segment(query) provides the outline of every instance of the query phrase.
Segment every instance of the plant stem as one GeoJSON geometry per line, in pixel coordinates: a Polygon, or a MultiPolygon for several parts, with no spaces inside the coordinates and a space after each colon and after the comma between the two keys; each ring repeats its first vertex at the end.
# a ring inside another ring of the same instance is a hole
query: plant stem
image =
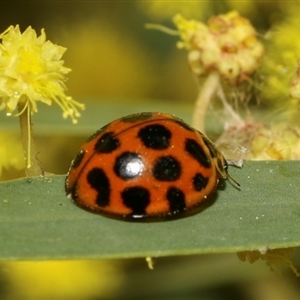
{"type": "Polygon", "coordinates": [[[218,73],[216,72],[211,72],[208,76],[207,78],[200,89],[196,102],[193,117],[192,123],[193,127],[202,132],[203,133],[205,133],[205,121],[206,113],[209,103],[216,92],[220,84],[220,78],[218,73]]]}
{"type": "Polygon", "coordinates": [[[28,177],[35,176],[43,176],[43,171],[41,167],[40,163],[37,159],[37,154],[35,148],[33,137],[33,131],[31,119],[30,109],[28,105],[26,107],[26,103],[18,103],[19,116],[21,135],[23,146],[26,165],[26,174],[28,177]]]}

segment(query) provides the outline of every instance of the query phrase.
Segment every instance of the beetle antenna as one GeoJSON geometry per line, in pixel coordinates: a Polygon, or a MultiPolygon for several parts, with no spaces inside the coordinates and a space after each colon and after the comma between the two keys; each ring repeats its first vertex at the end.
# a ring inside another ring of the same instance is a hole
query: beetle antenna
{"type": "Polygon", "coordinates": [[[234,182],[237,187],[240,188],[241,186],[239,182],[237,181],[232,177],[231,177],[229,173],[227,175],[230,180],[234,182]]]}

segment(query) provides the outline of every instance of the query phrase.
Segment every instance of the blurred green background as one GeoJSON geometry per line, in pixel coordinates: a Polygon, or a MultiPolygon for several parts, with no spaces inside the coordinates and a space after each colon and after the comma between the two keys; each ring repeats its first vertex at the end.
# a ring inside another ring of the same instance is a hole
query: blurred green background
{"type": "Polygon", "coordinates": [[[17,1],[6,1],[2,3],[0,26],[2,31],[12,24],[20,24],[21,30],[25,30],[30,25],[39,33],[41,28],[45,28],[48,39],[53,42],[68,48],[64,56],[65,64],[74,71],[70,74],[67,84],[69,92],[75,99],[100,98],[117,98],[122,100],[135,98],[162,99],[169,102],[180,101],[193,103],[197,93],[197,86],[193,80],[186,62],[186,51],[176,49],[177,37],[167,35],[158,31],[145,29],[144,24],[149,23],[156,23],[175,28],[171,20],[176,13],[180,13],[187,19],[194,18],[204,22],[213,15],[227,12],[233,9],[238,10],[241,15],[249,19],[260,34],[264,35],[271,25],[283,19],[287,3],[280,1],[17,1]]]}
{"type": "MultiPolygon", "coordinates": [[[[158,23],[173,28],[171,20],[176,13],[180,13],[186,18],[196,18],[204,23],[210,16],[236,9],[243,16],[249,19],[260,34],[264,36],[272,26],[286,19],[291,10],[300,10],[297,1],[40,1],[2,1],[0,13],[0,30],[4,31],[8,26],[18,24],[23,32],[30,25],[39,33],[41,28],[45,28],[48,40],[68,48],[64,56],[65,65],[72,69],[67,83],[68,93],[79,102],[103,104],[111,103],[111,110],[120,103],[138,110],[146,102],[148,106],[156,107],[157,102],[171,108],[175,106],[190,105],[191,110],[196,97],[198,88],[186,62],[186,51],[176,49],[176,38],[154,30],[145,30],[145,23],[158,23]]],[[[151,271],[147,268],[146,262],[140,259],[99,261],[25,262],[0,262],[0,299],[6,299],[250,299],[300,299],[300,282],[289,270],[283,269],[283,276],[271,272],[262,261],[251,265],[239,261],[234,254],[163,258],[156,259],[155,269],[151,271]]],[[[67,126],[57,135],[57,129],[38,130],[43,127],[42,120],[34,123],[37,134],[37,148],[44,149],[46,143],[51,146],[39,156],[48,172],[65,173],[73,156],[83,140],[93,132],[88,131],[103,124],[103,120],[99,120],[99,124],[88,125],[88,117],[83,111],[83,117],[77,126],[79,135],[70,134],[67,126]]],[[[7,117],[1,111],[0,120],[7,132],[12,132],[18,128],[18,119],[14,119],[15,127],[5,126],[7,117]]],[[[16,177],[16,173],[5,171],[5,179],[16,177]]],[[[300,266],[298,250],[295,254],[295,264],[300,266]]],[[[71,123],[70,119],[58,122],[71,123]]],[[[56,116],[60,119],[60,112],[56,111],[56,116]]],[[[12,124],[11,117],[7,124],[12,124]]]]}

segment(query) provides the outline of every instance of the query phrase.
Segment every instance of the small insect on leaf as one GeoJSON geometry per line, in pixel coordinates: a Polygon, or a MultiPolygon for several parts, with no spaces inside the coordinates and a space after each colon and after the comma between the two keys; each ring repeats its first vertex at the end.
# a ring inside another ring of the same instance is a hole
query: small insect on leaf
{"type": "Polygon", "coordinates": [[[147,112],[130,115],[114,121],[99,130],[94,134],[83,144],[71,165],[65,183],[66,192],[78,206],[95,213],[129,219],[136,219],[159,218],[177,215],[195,209],[213,194],[219,183],[220,178],[225,179],[229,177],[236,185],[241,185],[229,176],[227,170],[228,165],[222,153],[218,151],[211,141],[201,133],[174,116],[169,114],[156,112],[147,112]]]}

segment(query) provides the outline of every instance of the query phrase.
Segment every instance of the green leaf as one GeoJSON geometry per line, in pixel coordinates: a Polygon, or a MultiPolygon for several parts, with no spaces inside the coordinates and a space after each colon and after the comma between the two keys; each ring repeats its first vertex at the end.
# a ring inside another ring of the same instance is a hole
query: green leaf
{"type": "Polygon", "coordinates": [[[218,190],[215,199],[201,211],[188,217],[162,222],[125,222],[90,213],[77,207],[66,196],[64,190],[64,176],[52,176],[41,178],[28,178],[0,183],[0,260],[31,259],[73,259],[96,258],[119,258],[197,254],[204,253],[219,253],[270,248],[278,248],[300,246],[300,195],[299,191],[300,161],[263,161],[259,162],[245,162],[242,169],[230,168],[230,173],[242,186],[238,189],[227,180],[224,188],[218,190]]]}

